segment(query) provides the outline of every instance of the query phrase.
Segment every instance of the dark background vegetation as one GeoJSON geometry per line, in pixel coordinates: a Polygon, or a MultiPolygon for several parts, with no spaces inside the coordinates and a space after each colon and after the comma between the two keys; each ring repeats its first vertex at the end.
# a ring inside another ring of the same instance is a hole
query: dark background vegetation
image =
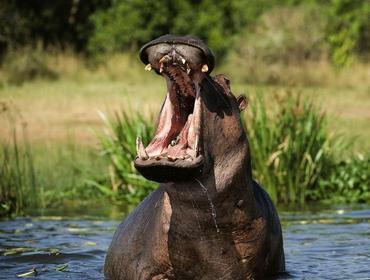
{"type": "Polygon", "coordinates": [[[263,183],[277,203],[292,204],[319,201],[345,203],[370,201],[368,138],[370,134],[366,124],[370,87],[369,81],[370,35],[370,2],[366,0],[251,0],[247,1],[227,0],[177,0],[152,1],[136,0],[26,0],[0,0],[0,115],[5,116],[0,124],[0,215],[21,214],[26,209],[62,205],[76,201],[80,203],[95,199],[130,205],[135,205],[156,186],[139,176],[132,165],[137,134],[148,141],[153,130],[153,115],[133,112],[128,100],[148,105],[150,113],[155,113],[162,97],[163,85],[156,79],[145,76],[137,60],[137,50],[144,43],[163,34],[193,34],[203,39],[215,52],[218,64],[216,71],[224,71],[233,78],[233,90],[244,91],[247,87],[252,106],[244,118],[251,140],[255,176],[263,183]],[[103,134],[90,108],[109,100],[110,106],[123,98],[123,114],[102,115],[105,127],[103,134]],[[99,139],[99,148],[91,144],[91,136],[81,132],[84,126],[96,129],[94,139],[99,139]],[[341,110],[348,112],[338,121],[332,120],[326,115],[341,110]],[[59,139],[60,131],[67,135],[72,125],[76,136],[59,139]],[[332,133],[340,127],[347,135],[332,133]],[[362,135],[357,143],[353,137],[358,132],[362,135]],[[49,139],[50,129],[59,131],[49,139]],[[44,119],[49,119],[51,128],[47,126],[44,119]],[[42,138],[47,132],[49,143],[42,138]],[[67,100],[74,101],[63,107],[67,100]]]}
{"type": "MultiPolygon", "coordinates": [[[[19,0],[10,0],[1,2],[0,11],[0,54],[4,55],[7,50],[29,45],[35,46],[41,42],[43,49],[54,45],[63,48],[72,46],[74,50],[90,55],[96,56],[106,52],[113,52],[137,49],[142,44],[154,38],[167,33],[180,34],[195,34],[205,40],[220,58],[224,57],[236,42],[237,37],[244,32],[252,33],[248,28],[253,29],[254,25],[266,11],[272,11],[269,16],[280,12],[275,8],[304,7],[309,15],[301,15],[316,18],[316,21],[307,22],[306,30],[322,28],[323,35],[310,45],[313,49],[306,48],[297,59],[309,59],[317,55],[317,48],[327,45],[334,64],[343,65],[351,54],[368,55],[370,48],[370,3],[365,0],[251,0],[247,1],[227,0],[216,1],[204,0],[166,0],[162,1],[122,0],[111,1],[105,0],[58,0],[54,1],[32,0],[25,1],[19,0]]],[[[279,15],[290,17],[290,13],[279,15]]]]}

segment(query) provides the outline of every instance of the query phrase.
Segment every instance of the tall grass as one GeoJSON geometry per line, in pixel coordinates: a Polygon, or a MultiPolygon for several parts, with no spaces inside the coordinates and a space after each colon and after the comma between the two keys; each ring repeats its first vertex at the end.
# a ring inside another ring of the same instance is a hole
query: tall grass
{"type": "Polygon", "coordinates": [[[36,177],[33,155],[31,151],[30,145],[27,139],[27,133],[26,126],[23,124],[21,128],[22,132],[22,138],[20,141],[17,137],[17,128],[15,125],[12,129],[12,133],[8,143],[4,143],[0,151],[0,216],[6,216],[12,213],[19,215],[24,213],[24,209],[29,208],[35,208],[40,206],[40,196],[43,190],[38,188],[36,177]]]}
{"type": "Polygon", "coordinates": [[[317,110],[310,101],[305,101],[298,96],[275,97],[276,111],[269,115],[261,93],[252,104],[250,113],[245,119],[249,136],[252,153],[252,163],[255,177],[264,185],[274,200],[286,203],[304,203],[310,190],[317,187],[321,174],[332,164],[334,153],[340,153],[344,147],[340,142],[329,136],[325,115],[317,110]]]}
{"type": "Polygon", "coordinates": [[[117,113],[110,118],[103,114],[100,114],[106,126],[104,133],[100,135],[103,156],[107,157],[109,160],[110,185],[99,184],[97,183],[94,185],[101,191],[112,198],[118,198],[129,204],[137,204],[151,191],[158,185],[143,178],[136,170],[133,165],[133,161],[136,155],[136,137],[140,136],[144,144],[148,144],[153,134],[154,130],[153,122],[149,120],[139,113],[132,113],[122,112],[121,114],[117,113]]]}

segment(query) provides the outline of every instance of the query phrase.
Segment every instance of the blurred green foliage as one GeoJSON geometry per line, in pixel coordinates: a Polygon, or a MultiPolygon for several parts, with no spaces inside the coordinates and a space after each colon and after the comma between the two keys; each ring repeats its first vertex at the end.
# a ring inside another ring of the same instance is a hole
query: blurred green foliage
{"type": "Polygon", "coordinates": [[[20,85],[27,81],[33,80],[37,78],[42,78],[48,80],[54,80],[58,78],[58,73],[49,66],[45,58],[44,52],[40,46],[33,48],[28,46],[18,51],[9,50],[4,58],[2,67],[7,77],[7,82],[11,84],[20,85]]]}
{"type": "Polygon", "coordinates": [[[310,199],[314,201],[318,199],[331,201],[337,203],[368,203],[370,200],[370,174],[369,170],[370,164],[370,157],[359,154],[357,156],[336,162],[329,166],[326,172],[327,174],[320,179],[320,187],[309,191],[307,195],[310,199]]]}
{"type": "Polygon", "coordinates": [[[267,1],[263,0],[259,1],[254,0],[250,1],[226,0],[216,1],[204,0],[200,1],[178,0],[155,1],[131,0],[133,1],[122,0],[120,1],[115,1],[109,9],[101,11],[93,15],[91,19],[95,26],[95,30],[89,42],[89,49],[93,54],[97,54],[108,51],[120,51],[133,48],[135,49],[142,44],[154,38],[168,33],[175,34],[193,34],[198,36],[208,43],[218,56],[222,56],[226,54],[227,50],[232,44],[235,37],[247,23],[253,20],[260,12],[267,1]]]}
{"type": "Polygon", "coordinates": [[[331,0],[327,10],[329,20],[327,28],[328,39],[331,49],[332,60],[336,66],[342,66],[350,62],[351,57],[355,51],[359,53],[364,52],[369,52],[370,48],[370,1],[358,0],[331,0]]]}
{"type": "MultiPolygon", "coordinates": [[[[229,0],[214,1],[206,0],[164,0],[160,1],[148,0],[72,0],[68,1],[10,0],[0,4],[0,55],[13,48],[28,45],[34,45],[41,42],[44,47],[55,46],[64,48],[70,46],[94,57],[106,52],[116,52],[136,49],[142,44],[154,38],[167,33],[180,34],[193,34],[205,40],[211,47],[219,58],[223,58],[234,46],[235,42],[254,30],[264,28],[264,23],[270,31],[281,27],[273,20],[269,20],[268,14],[273,16],[277,8],[307,9],[306,15],[301,13],[306,24],[295,36],[285,38],[284,52],[289,52],[292,45],[298,37],[303,38],[313,32],[320,31],[319,37],[325,39],[320,41],[313,47],[321,49],[327,44],[330,49],[330,55],[334,65],[341,66],[347,64],[355,54],[368,54],[370,50],[370,2],[366,0],[329,0],[325,1],[315,0],[251,0],[247,1],[229,0]]],[[[280,14],[286,18],[299,16],[301,14],[280,14]]],[[[294,26],[282,26],[283,29],[294,28],[294,26]]],[[[270,34],[275,38],[279,34],[270,34]]],[[[251,39],[248,44],[254,44],[251,39]]]]}

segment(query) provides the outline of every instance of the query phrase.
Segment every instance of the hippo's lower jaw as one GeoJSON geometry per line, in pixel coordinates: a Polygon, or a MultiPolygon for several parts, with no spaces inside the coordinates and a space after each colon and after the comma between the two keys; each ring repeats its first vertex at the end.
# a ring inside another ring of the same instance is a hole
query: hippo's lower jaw
{"type": "Polygon", "coordinates": [[[135,166],[138,170],[145,178],[159,182],[184,181],[196,177],[200,175],[202,171],[203,161],[203,156],[200,155],[195,159],[191,161],[182,160],[178,160],[175,162],[171,162],[165,159],[158,160],[152,159],[147,160],[143,160],[138,157],[135,160],[135,166]]]}
{"type": "Polygon", "coordinates": [[[159,182],[178,181],[188,180],[200,174],[202,170],[203,160],[201,145],[201,89],[198,82],[197,82],[207,66],[195,64],[190,60],[175,51],[172,51],[157,58],[145,68],[148,70],[153,68],[167,79],[167,95],[159,117],[157,129],[155,134],[149,145],[145,148],[140,138],[137,138],[137,156],[134,162],[136,169],[147,179],[159,182]]]}

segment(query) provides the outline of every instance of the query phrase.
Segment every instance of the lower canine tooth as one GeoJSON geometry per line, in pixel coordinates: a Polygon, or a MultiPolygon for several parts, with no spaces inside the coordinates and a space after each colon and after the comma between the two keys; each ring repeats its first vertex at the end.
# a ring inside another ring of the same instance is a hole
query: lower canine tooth
{"type": "Polygon", "coordinates": [[[209,69],[207,64],[204,64],[202,67],[201,71],[204,72],[208,72],[209,69]]]}
{"type": "Polygon", "coordinates": [[[136,147],[137,153],[140,158],[144,160],[147,160],[149,157],[144,147],[144,146],[140,137],[137,137],[136,142],[136,147]]]}
{"type": "Polygon", "coordinates": [[[188,153],[189,157],[187,158],[196,158],[196,151],[193,149],[192,149],[188,152],[189,154],[188,153]]]}
{"type": "Polygon", "coordinates": [[[159,72],[162,73],[163,71],[163,64],[161,62],[160,67],[160,68],[159,72]]]}

